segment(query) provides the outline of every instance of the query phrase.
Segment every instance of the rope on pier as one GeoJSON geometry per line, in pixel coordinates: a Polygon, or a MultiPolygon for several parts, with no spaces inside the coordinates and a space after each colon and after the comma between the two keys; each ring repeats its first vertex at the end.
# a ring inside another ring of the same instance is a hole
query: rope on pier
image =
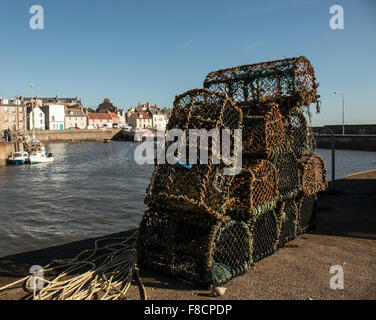
{"type": "Polygon", "coordinates": [[[140,288],[140,294],[143,299],[147,299],[146,292],[144,287],[141,282],[136,264],[136,250],[133,244],[137,234],[135,233],[128,237],[108,238],[96,240],[94,248],[82,252],[72,259],[58,260],[54,260],[49,264],[34,274],[26,277],[0,288],[0,291],[12,288],[20,284],[25,284],[25,288],[31,288],[31,283],[43,283],[43,288],[38,290],[34,284],[29,299],[40,300],[90,300],[94,299],[109,300],[127,299],[126,295],[131,284],[134,275],[137,282],[140,288]],[[97,244],[102,241],[111,241],[113,243],[100,247],[97,244]],[[49,281],[46,276],[55,274],[49,281]],[[42,273],[44,277],[37,276],[42,273]]]}

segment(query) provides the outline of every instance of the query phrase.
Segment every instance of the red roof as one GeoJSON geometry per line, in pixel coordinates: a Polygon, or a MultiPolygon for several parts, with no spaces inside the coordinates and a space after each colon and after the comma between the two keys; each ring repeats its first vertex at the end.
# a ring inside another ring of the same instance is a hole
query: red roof
{"type": "Polygon", "coordinates": [[[118,118],[117,114],[113,112],[109,112],[112,118],[118,118]]]}
{"type": "Polygon", "coordinates": [[[137,111],[139,112],[134,112],[135,117],[138,119],[152,119],[150,115],[146,112],[145,112],[137,111]]]}
{"type": "Polygon", "coordinates": [[[88,118],[91,119],[105,119],[110,120],[112,119],[110,115],[107,113],[88,113],[88,118]]]}

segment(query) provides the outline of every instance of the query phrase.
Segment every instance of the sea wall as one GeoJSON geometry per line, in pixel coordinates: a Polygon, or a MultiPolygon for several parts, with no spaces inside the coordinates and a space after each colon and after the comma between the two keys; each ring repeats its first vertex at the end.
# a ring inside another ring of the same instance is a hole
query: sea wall
{"type": "MultiPolygon", "coordinates": [[[[369,151],[376,151],[376,135],[335,135],[335,148],[338,149],[348,150],[369,151]]],[[[316,144],[318,148],[329,149],[331,148],[331,136],[327,134],[315,135],[316,144]]]]}
{"type": "Polygon", "coordinates": [[[19,151],[23,151],[23,143],[19,142],[0,142],[0,167],[6,165],[6,159],[7,159],[9,154],[13,152],[19,151]]]}
{"type": "MultiPolygon", "coordinates": [[[[71,142],[98,141],[102,141],[105,139],[109,139],[120,140],[122,136],[121,129],[82,129],[78,130],[56,130],[36,131],[36,139],[45,142],[71,142]]],[[[28,132],[24,134],[32,137],[32,132],[28,132]]]]}

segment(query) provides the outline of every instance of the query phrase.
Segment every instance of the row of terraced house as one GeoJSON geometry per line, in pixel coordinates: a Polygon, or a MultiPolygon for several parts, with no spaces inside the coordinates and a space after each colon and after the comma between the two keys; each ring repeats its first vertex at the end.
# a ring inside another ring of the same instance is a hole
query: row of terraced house
{"type": "Polygon", "coordinates": [[[79,129],[105,127],[111,127],[115,124],[119,124],[124,118],[124,113],[122,109],[115,113],[110,111],[102,113],[89,113],[84,109],[80,99],[76,98],[34,98],[32,103],[32,98],[20,98],[8,99],[0,98],[0,130],[4,130],[9,129],[13,131],[18,131],[33,130],[34,126],[36,130],[54,130],[79,129]]]}
{"type": "Polygon", "coordinates": [[[117,126],[127,126],[135,128],[148,128],[165,129],[168,119],[170,110],[165,108],[161,110],[155,105],[144,104],[138,103],[137,107],[131,107],[127,112],[114,106],[109,99],[105,99],[98,107],[96,111],[85,109],[81,103],[81,99],[75,98],[61,98],[56,96],[52,98],[23,98],[5,99],[0,97],[0,130],[9,129],[13,131],[18,131],[33,130],[34,126],[37,130],[93,129],[98,128],[109,128],[117,126]]]}

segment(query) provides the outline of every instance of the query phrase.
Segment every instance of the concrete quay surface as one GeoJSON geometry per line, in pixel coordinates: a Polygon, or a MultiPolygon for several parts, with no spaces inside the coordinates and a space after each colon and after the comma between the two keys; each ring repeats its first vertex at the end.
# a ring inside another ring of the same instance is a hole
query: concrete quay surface
{"type": "MultiPolygon", "coordinates": [[[[172,300],[221,299],[230,300],[277,299],[310,300],[376,299],[376,170],[352,175],[336,181],[336,191],[328,191],[321,194],[318,201],[318,224],[316,229],[295,239],[272,255],[260,261],[244,275],[234,279],[224,285],[227,289],[223,296],[214,298],[209,296],[209,291],[188,283],[142,270],[140,274],[149,299],[172,300]],[[330,279],[334,274],[330,274],[330,266],[342,266],[344,274],[344,289],[330,289],[330,279]]],[[[45,265],[53,259],[62,259],[74,256],[83,250],[93,247],[95,238],[6,257],[0,258],[0,287],[27,275],[31,265],[45,265]]],[[[0,292],[0,300],[10,299],[17,300],[26,297],[26,291],[21,286],[0,292]]],[[[129,299],[140,299],[139,289],[135,281],[130,288],[128,294],[129,299]]],[[[114,236],[125,236],[132,231],[127,231],[114,236]]]]}

